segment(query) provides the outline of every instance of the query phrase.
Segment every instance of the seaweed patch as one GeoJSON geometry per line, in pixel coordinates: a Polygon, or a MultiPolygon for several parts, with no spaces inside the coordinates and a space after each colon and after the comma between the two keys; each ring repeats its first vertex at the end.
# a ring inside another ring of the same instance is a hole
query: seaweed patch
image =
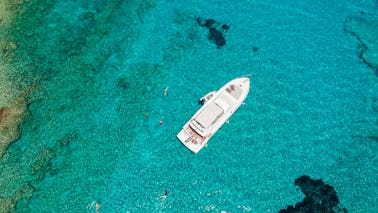
{"type": "Polygon", "coordinates": [[[333,187],[329,185],[324,183],[321,179],[317,180],[312,180],[309,176],[305,175],[300,177],[295,180],[295,185],[298,186],[305,195],[305,198],[300,202],[294,205],[290,205],[285,209],[280,210],[279,213],[310,213],[308,212],[317,213],[345,213],[348,211],[344,208],[339,207],[339,200],[333,187]]]}
{"type": "Polygon", "coordinates": [[[199,17],[197,17],[197,24],[198,22],[199,26],[204,27],[209,29],[209,35],[208,39],[216,44],[216,45],[218,49],[225,45],[226,43],[226,41],[224,33],[226,33],[229,29],[230,28],[229,26],[225,24],[221,24],[213,19],[205,19],[207,20],[202,19],[199,17]]]}

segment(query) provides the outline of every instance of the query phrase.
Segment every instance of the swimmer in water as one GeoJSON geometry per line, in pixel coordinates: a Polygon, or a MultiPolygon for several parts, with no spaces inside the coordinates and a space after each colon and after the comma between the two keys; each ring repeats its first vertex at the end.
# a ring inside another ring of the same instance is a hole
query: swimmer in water
{"type": "Polygon", "coordinates": [[[102,206],[98,203],[100,202],[94,201],[92,201],[92,203],[87,205],[87,209],[91,210],[91,209],[95,208],[96,212],[96,213],[99,212],[99,211],[101,207],[102,206]]]}
{"type": "Polygon", "coordinates": [[[168,192],[169,191],[165,190],[164,194],[159,197],[163,200],[161,201],[165,201],[167,197],[168,193],[168,192]]]}
{"type": "Polygon", "coordinates": [[[164,96],[167,96],[168,95],[168,91],[169,87],[166,87],[164,90],[164,96]]]}
{"type": "Polygon", "coordinates": [[[101,207],[101,206],[97,201],[95,206],[96,208],[96,212],[100,212],[99,211],[101,207]]]}

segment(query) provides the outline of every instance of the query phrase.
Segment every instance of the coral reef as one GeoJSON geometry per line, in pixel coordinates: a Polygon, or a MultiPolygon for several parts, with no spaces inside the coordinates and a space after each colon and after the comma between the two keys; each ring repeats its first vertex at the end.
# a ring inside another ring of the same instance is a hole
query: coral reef
{"type": "Polygon", "coordinates": [[[8,199],[0,198],[0,212],[4,213],[8,213],[14,211],[14,200],[10,198],[8,199]]]}
{"type": "MultiPolygon", "coordinates": [[[[18,84],[14,82],[14,79],[16,75],[15,73],[15,69],[7,64],[3,63],[0,62],[0,108],[4,106],[10,106],[13,101],[17,98],[20,92],[18,84]]],[[[0,42],[0,49],[1,47],[1,40],[0,42]]]]}
{"type": "Polygon", "coordinates": [[[39,154],[33,167],[32,166],[31,174],[35,176],[36,176],[37,180],[39,181],[44,179],[47,173],[54,174],[57,172],[51,168],[51,161],[56,155],[55,151],[51,149],[43,149],[42,153],[39,154]]]}
{"type": "Polygon", "coordinates": [[[9,41],[9,42],[5,40],[1,39],[0,40],[0,52],[2,55],[4,60],[6,61],[10,61],[12,59],[17,48],[17,46],[15,42],[13,41],[9,41]]]}
{"type": "Polygon", "coordinates": [[[40,181],[44,179],[48,173],[51,177],[52,176],[58,173],[59,169],[65,164],[65,157],[71,152],[70,147],[71,142],[77,139],[77,134],[75,133],[65,135],[63,138],[56,141],[55,145],[51,148],[44,148],[41,152],[37,157],[31,169],[31,174],[36,177],[36,181],[40,181]]]}
{"type": "Polygon", "coordinates": [[[19,126],[22,122],[25,114],[27,110],[27,97],[33,87],[30,87],[24,90],[23,90],[10,107],[1,107],[0,110],[0,159],[4,153],[6,149],[11,143],[19,138],[21,133],[20,134],[19,126]]]}
{"type": "Polygon", "coordinates": [[[285,209],[280,210],[279,213],[310,213],[308,212],[317,213],[326,213],[347,212],[347,210],[343,208],[338,207],[339,200],[333,187],[329,185],[324,183],[321,179],[317,180],[312,180],[309,176],[305,175],[300,177],[295,180],[295,185],[298,186],[305,195],[305,198],[300,202],[294,205],[289,206],[285,209]]]}
{"type": "Polygon", "coordinates": [[[10,4],[6,1],[0,1],[0,27],[4,27],[3,26],[8,24],[11,17],[11,13],[10,12],[8,9],[8,4],[10,4]]]}
{"type": "Polygon", "coordinates": [[[17,203],[23,199],[29,200],[32,196],[35,190],[35,188],[28,182],[20,186],[15,193],[14,192],[13,198],[16,204],[17,203]]]}
{"type": "Polygon", "coordinates": [[[9,198],[4,198],[0,197],[0,212],[3,213],[8,213],[13,212],[15,211],[17,206],[21,206],[25,207],[22,209],[27,209],[27,205],[27,204],[31,198],[35,190],[35,188],[28,183],[24,183],[26,184],[21,185],[13,195],[9,198]],[[26,205],[26,206],[22,206],[25,205],[26,205]]]}

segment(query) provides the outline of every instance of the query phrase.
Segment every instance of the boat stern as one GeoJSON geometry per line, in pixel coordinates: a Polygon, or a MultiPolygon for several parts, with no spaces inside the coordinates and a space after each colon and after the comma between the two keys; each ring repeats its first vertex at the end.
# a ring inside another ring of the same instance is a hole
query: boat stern
{"type": "Polygon", "coordinates": [[[190,141],[191,140],[191,136],[183,129],[181,129],[181,131],[177,134],[177,138],[183,143],[186,143],[190,141]]]}
{"type": "Polygon", "coordinates": [[[177,137],[181,142],[184,145],[194,153],[198,153],[203,147],[204,145],[200,141],[196,141],[185,129],[181,129],[181,130],[177,135],[177,137]]]}

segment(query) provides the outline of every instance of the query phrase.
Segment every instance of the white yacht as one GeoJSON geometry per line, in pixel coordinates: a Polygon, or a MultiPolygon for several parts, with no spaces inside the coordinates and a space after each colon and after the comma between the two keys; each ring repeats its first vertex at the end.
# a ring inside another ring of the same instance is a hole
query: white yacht
{"type": "Polygon", "coordinates": [[[248,77],[241,77],[230,81],[217,91],[214,91],[209,93],[200,99],[204,104],[183,127],[177,136],[184,145],[193,152],[198,153],[205,145],[206,147],[208,141],[216,132],[230,117],[239,107],[242,104],[249,92],[250,86],[250,81],[248,77]]]}

